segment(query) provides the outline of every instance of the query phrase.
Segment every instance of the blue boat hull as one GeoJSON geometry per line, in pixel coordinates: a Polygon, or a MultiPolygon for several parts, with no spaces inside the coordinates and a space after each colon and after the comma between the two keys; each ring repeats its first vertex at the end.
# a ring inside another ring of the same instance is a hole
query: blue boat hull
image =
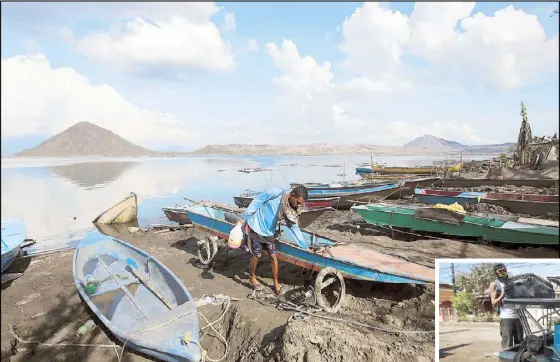
{"type": "Polygon", "coordinates": [[[201,361],[201,349],[195,343],[183,344],[183,336],[189,332],[192,341],[200,342],[199,327],[196,303],[188,291],[177,277],[159,261],[143,251],[129,244],[99,233],[92,233],[79,243],[74,254],[73,275],[78,292],[94,313],[117,338],[123,342],[127,341],[126,347],[136,350],[164,361],[174,362],[201,361]],[[163,302],[129,271],[130,265],[154,288],[174,307],[170,311],[163,302]],[[86,290],[86,282],[91,279],[101,283],[92,291],[86,290]]]}
{"type": "Polygon", "coordinates": [[[12,219],[8,220],[2,221],[1,232],[1,273],[4,273],[11,265],[19,253],[20,248],[26,237],[25,222],[21,219],[12,219]]]}
{"type": "Polygon", "coordinates": [[[373,172],[374,171],[370,168],[356,168],[356,174],[372,174],[373,172]]]}
{"type": "Polygon", "coordinates": [[[319,196],[323,197],[328,196],[334,197],[335,196],[343,196],[351,194],[358,197],[364,194],[369,194],[398,188],[400,185],[391,183],[378,186],[367,187],[343,188],[336,188],[336,187],[321,189],[308,189],[309,197],[315,197],[319,196]]]}
{"type": "MultiPolygon", "coordinates": [[[[391,273],[387,273],[356,263],[353,259],[358,257],[353,252],[346,255],[339,255],[336,259],[328,258],[321,254],[299,248],[293,243],[289,241],[292,236],[291,231],[286,227],[282,225],[282,240],[276,243],[276,250],[279,258],[295,265],[316,270],[328,267],[333,267],[346,277],[366,281],[376,281],[390,283],[409,283],[422,284],[435,282],[430,277],[409,275],[405,270],[395,270],[391,273]]],[[[194,206],[190,208],[187,206],[186,210],[192,223],[222,238],[227,239],[238,215],[210,207],[202,206],[194,206]]],[[[335,243],[326,238],[316,237],[316,245],[331,245],[335,243]]],[[[310,243],[312,235],[302,230],[303,237],[310,243]]],[[[367,250],[369,254],[373,252],[367,250]]]]}

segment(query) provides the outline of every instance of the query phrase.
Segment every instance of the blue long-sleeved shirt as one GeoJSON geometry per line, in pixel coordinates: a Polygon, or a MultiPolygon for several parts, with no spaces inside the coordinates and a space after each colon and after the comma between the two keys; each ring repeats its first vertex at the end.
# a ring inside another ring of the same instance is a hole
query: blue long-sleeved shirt
{"type": "MultiPolygon", "coordinates": [[[[278,212],[281,205],[282,194],[285,192],[281,189],[270,189],[263,192],[254,198],[243,214],[243,219],[253,231],[260,235],[269,237],[274,235],[277,229],[279,221],[278,212]]],[[[294,240],[298,246],[303,249],[308,249],[309,244],[305,239],[297,224],[293,224],[288,230],[292,233],[294,240]]]]}

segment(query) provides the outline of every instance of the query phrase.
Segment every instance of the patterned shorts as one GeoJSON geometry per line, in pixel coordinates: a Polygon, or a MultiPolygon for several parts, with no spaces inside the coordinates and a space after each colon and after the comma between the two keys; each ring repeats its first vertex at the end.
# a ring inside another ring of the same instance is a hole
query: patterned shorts
{"type": "Polygon", "coordinates": [[[246,225],[244,232],[245,238],[245,245],[248,246],[247,242],[250,242],[250,251],[252,255],[258,258],[262,257],[262,253],[263,247],[267,251],[270,256],[275,255],[276,251],[275,242],[262,242],[261,239],[262,237],[256,233],[246,225]]]}

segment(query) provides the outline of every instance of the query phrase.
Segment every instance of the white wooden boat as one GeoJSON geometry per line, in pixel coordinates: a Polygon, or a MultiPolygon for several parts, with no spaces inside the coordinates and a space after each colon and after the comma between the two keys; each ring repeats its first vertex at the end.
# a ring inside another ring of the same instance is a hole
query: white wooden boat
{"type": "Polygon", "coordinates": [[[94,224],[117,224],[126,223],[137,219],[137,195],[134,193],[130,193],[127,197],[117,203],[97,216],[93,221],[94,224]]]}

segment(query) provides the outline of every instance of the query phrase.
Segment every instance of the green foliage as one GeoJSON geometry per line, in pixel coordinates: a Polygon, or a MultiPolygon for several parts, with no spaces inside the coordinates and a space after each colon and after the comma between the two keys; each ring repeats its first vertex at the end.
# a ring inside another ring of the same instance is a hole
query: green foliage
{"type": "Polygon", "coordinates": [[[499,318],[497,315],[490,313],[481,313],[477,315],[476,315],[474,319],[475,322],[493,322],[499,320],[499,318]]]}
{"type": "Polygon", "coordinates": [[[458,315],[458,321],[461,322],[468,322],[469,320],[467,316],[465,315],[458,315]]]}
{"type": "Polygon", "coordinates": [[[473,310],[473,299],[471,294],[467,290],[462,292],[457,292],[452,298],[452,306],[457,312],[458,316],[463,316],[469,313],[473,310]]]}
{"type": "Polygon", "coordinates": [[[501,153],[499,157],[499,158],[503,160],[507,158],[507,155],[505,153],[501,153]]]}
{"type": "Polygon", "coordinates": [[[471,294],[482,294],[489,287],[490,283],[496,280],[496,276],[492,268],[492,264],[480,264],[472,267],[470,274],[462,274],[457,277],[456,284],[459,290],[465,291],[471,294]]]}

